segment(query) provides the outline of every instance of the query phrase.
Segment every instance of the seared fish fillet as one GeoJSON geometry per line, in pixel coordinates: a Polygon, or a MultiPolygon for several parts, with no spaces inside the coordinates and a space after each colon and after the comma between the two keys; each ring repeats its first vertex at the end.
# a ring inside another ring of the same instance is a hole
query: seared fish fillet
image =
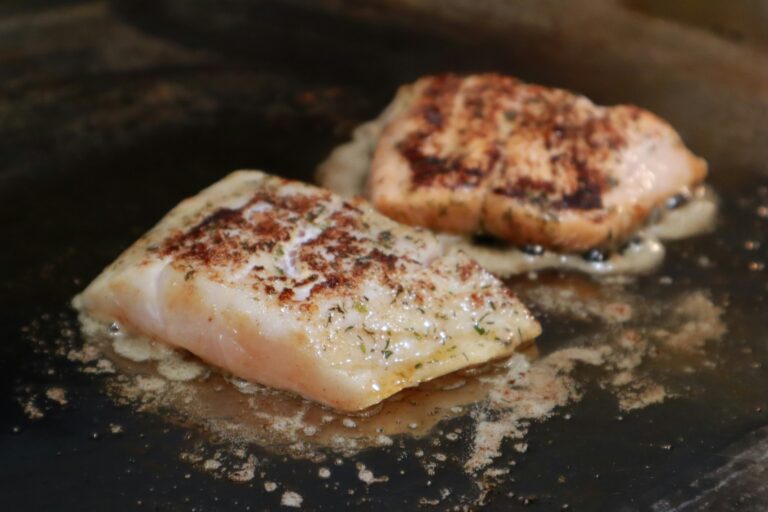
{"type": "Polygon", "coordinates": [[[463,76],[447,75],[426,77],[401,88],[391,108],[373,157],[368,193],[375,207],[389,217],[405,223],[453,233],[487,233],[517,245],[533,244],[556,250],[575,251],[617,244],[630,236],[647,221],[651,212],[677,193],[704,180],[707,164],[687,149],[676,132],[667,123],[649,112],[633,106],[600,107],[581,96],[567,91],[523,83],[515,78],[491,74],[463,76]]]}
{"type": "Polygon", "coordinates": [[[185,349],[239,377],[291,391],[342,410],[357,410],[371,405],[405,388],[461,368],[507,355],[540,333],[539,324],[507,287],[458,250],[444,255],[441,246],[428,231],[400,225],[374,211],[364,200],[347,201],[323,189],[253,171],[238,171],[179,205],[111,265],[80,295],[80,308],[99,319],[118,322],[151,337],[185,349]]]}

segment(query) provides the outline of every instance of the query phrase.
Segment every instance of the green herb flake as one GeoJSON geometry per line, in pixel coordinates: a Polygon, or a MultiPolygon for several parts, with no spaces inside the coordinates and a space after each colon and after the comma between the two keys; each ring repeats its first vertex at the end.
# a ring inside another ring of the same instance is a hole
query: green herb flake
{"type": "Polygon", "coordinates": [[[365,354],[367,353],[367,349],[365,344],[362,341],[359,346],[360,349],[363,354],[365,354]]]}
{"type": "Polygon", "coordinates": [[[424,364],[420,362],[418,363],[414,366],[415,369],[419,369],[422,368],[423,365],[424,364]]]}
{"type": "Polygon", "coordinates": [[[362,314],[366,314],[368,313],[368,309],[367,308],[363,303],[359,301],[355,301],[353,306],[355,310],[362,314]]]}
{"type": "Polygon", "coordinates": [[[378,240],[380,244],[386,248],[390,248],[394,238],[391,232],[387,230],[378,233],[378,240]]]}
{"type": "Polygon", "coordinates": [[[480,324],[475,323],[473,327],[476,332],[481,335],[485,335],[487,332],[488,331],[479,325],[480,324]]]}
{"type": "Polygon", "coordinates": [[[384,350],[383,352],[385,359],[387,359],[392,355],[392,351],[388,350],[384,350]]]}

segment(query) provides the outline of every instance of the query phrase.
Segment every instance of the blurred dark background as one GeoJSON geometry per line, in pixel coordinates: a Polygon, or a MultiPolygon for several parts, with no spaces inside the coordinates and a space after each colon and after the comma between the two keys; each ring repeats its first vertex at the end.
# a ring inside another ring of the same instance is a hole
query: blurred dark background
{"type": "MultiPolygon", "coordinates": [[[[285,112],[300,117],[324,109],[338,113],[335,136],[342,139],[353,122],[376,113],[388,100],[397,85],[429,72],[494,69],[516,74],[529,80],[571,88],[604,103],[633,102],[655,111],[676,125],[694,150],[705,153],[716,169],[721,162],[740,168],[762,168],[768,157],[765,143],[741,152],[729,150],[768,138],[768,2],[713,0],[594,0],[577,3],[553,0],[316,0],[117,0],[113,2],[6,0],[0,4],[0,174],[6,179],[54,158],[68,159],[116,144],[129,145],[144,136],[208,126],[233,126],[257,118],[282,118],[285,112]]],[[[240,133],[219,128],[240,150],[251,138],[245,125],[240,133]]]]}

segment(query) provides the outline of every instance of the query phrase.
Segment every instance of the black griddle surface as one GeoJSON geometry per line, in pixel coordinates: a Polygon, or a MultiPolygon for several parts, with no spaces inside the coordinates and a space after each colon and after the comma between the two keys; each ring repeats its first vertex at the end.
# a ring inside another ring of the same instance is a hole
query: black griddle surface
{"type": "MultiPolygon", "coordinates": [[[[488,510],[665,510],[764,510],[768,505],[765,486],[758,483],[765,470],[763,426],[768,424],[768,326],[767,316],[768,272],[754,263],[767,262],[768,210],[768,56],[760,47],[729,37],[696,24],[656,19],[653,2],[584,2],[584,8],[567,14],[549,4],[481,9],[486,3],[451,2],[439,10],[432,1],[411,9],[394,2],[176,2],[9,2],[0,7],[0,218],[2,222],[0,337],[0,503],[3,510],[278,510],[281,492],[267,493],[259,477],[244,485],[212,477],[179,460],[179,454],[199,433],[114,404],[104,393],[98,377],[84,375],[66,360],[42,356],[35,347],[60,337],[61,326],[73,320],[69,299],[173,205],[236,168],[257,168],[309,181],[317,163],[359,123],[378,114],[399,84],[431,72],[492,69],[584,92],[600,103],[633,102],[654,110],[677,126],[693,150],[710,160],[711,181],[722,197],[721,216],[716,233],[670,245],[666,263],[656,274],[639,279],[632,292],[657,299],[689,289],[706,289],[726,310],[727,336],[712,352],[722,372],[690,377],[691,394],[622,416],[607,392],[591,388],[583,401],[551,420],[532,426],[527,453],[517,455],[511,481],[489,494],[488,510]],[[68,390],[70,404],[48,409],[43,419],[30,421],[17,399],[59,385],[68,390]],[[717,470],[737,458],[742,486],[717,485],[734,472],[717,470]],[[694,264],[701,253],[715,263],[710,268],[694,264]],[[658,283],[661,275],[673,277],[673,290],[658,283]],[[109,424],[123,425],[123,435],[110,435],[109,424]],[[746,241],[759,241],[757,248],[745,249],[746,241]],[[35,341],[25,328],[35,323],[35,341]]],[[[271,479],[301,493],[306,510],[430,508],[417,502],[448,487],[458,496],[472,492],[473,482],[456,466],[427,479],[415,459],[398,460],[396,451],[370,450],[355,458],[390,476],[388,484],[367,486],[358,480],[353,462],[333,469],[340,490],[324,488],[315,464],[272,456],[255,446],[271,479]]],[[[546,333],[541,342],[544,353],[564,341],[546,333]]],[[[412,453],[424,443],[409,438],[405,451],[412,453]]],[[[439,509],[462,504],[448,498],[439,509]]]]}

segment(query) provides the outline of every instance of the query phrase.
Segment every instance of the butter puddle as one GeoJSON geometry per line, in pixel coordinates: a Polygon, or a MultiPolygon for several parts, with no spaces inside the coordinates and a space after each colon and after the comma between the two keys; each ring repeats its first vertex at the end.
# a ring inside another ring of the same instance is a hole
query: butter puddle
{"type": "MultiPolygon", "coordinates": [[[[602,323],[605,327],[590,340],[539,356],[535,347],[504,361],[453,374],[400,393],[378,405],[357,414],[343,414],[295,396],[221,373],[190,355],[81,315],[82,330],[87,341],[81,352],[91,361],[108,360],[117,374],[107,385],[116,402],[133,406],[142,411],[170,414],[171,419],[210,432],[217,441],[236,446],[255,444],[282,454],[324,463],[331,454],[350,458],[363,449],[397,447],[401,436],[432,436],[437,445],[464,442],[469,447],[462,463],[468,474],[479,475],[501,455],[506,441],[522,442],[532,422],[548,419],[566,405],[582,399],[585,389],[574,370],[580,367],[593,367],[599,370],[598,384],[615,396],[618,409],[626,413],[666,400],[671,393],[647,371],[662,349],[668,358],[677,355],[686,360],[685,370],[703,363],[705,342],[721,338],[725,332],[720,310],[702,291],[682,295],[671,312],[654,307],[614,286],[607,291],[592,282],[560,280],[554,283],[540,282],[526,286],[517,283],[525,300],[549,314],[602,323]],[[461,416],[471,418],[471,428],[434,435],[440,422],[461,416]],[[654,329],[645,329],[637,324],[654,325],[654,329]]],[[[198,467],[220,473],[221,465],[216,467],[201,455],[198,467]]],[[[425,470],[432,473],[444,462],[437,458],[424,463],[425,470]]]]}

